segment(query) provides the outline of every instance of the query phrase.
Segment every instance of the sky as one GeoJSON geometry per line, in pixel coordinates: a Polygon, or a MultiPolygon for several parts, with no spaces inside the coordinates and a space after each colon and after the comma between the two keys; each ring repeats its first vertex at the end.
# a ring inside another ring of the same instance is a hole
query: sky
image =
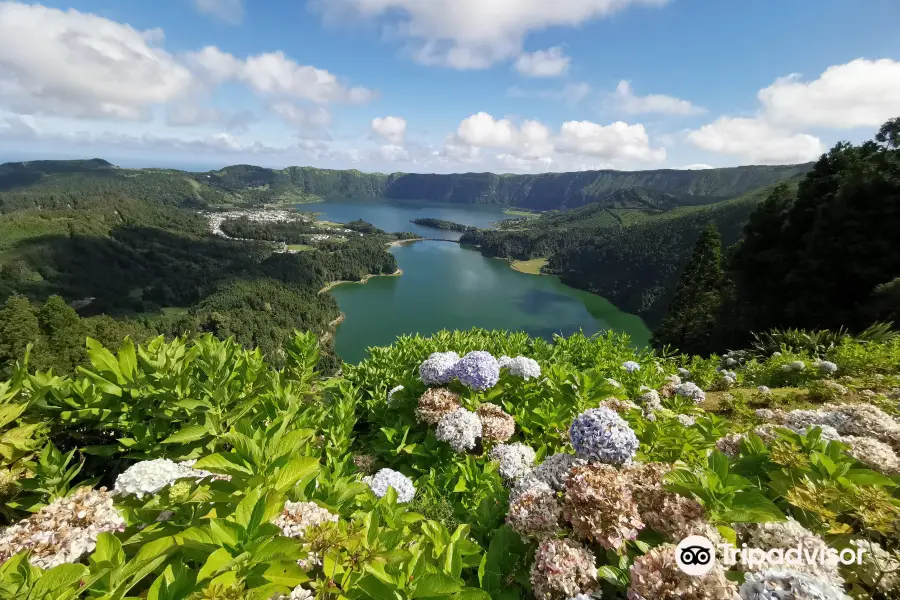
{"type": "Polygon", "coordinates": [[[99,157],[124,167],[155,166],[204,170],[239,163],[281,168],[296,165],[384,172],[561,172],[594,169],[690,169],[812,161],[838,141],[860,142],[872,138],[884,120],[900,116],[900,2],[894,0],[439,0],[70,0],[38,3],[0,1],[0,161],[99,157]]]}

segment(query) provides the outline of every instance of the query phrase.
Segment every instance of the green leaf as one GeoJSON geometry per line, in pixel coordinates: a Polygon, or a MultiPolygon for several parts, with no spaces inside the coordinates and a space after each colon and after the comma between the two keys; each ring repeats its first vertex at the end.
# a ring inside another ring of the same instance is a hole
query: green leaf
{"type": "Polygon", "coordinates": [[[114,374],[118,381],[121,376],[118,359],[98,341],[88,337],[86,343],[90,360],[93,366],[102,372],[106,372],[114,374]]]}
{"type": "Polygon", "coordinates": [[[438,573],[427,573],[414,582],[413,592],[410,596],[411,599],[437,597],[451,595],[461,590],[463,583],[461,579],[438,573]]]}
{"type": "Polygon", "coordinates": [[[239,541],[244,537],[244,529],[236,523],[222,519],[211,519],[209,527],[210,532],[214,540],[219,544],[225,546],[236,546],[239,541]]]}
{"type": "Polygon", "coordinates": [[[372,600],[386,600],[399,599],[400,597],[397,592],[396,587],[381,580],[376,576],[369,574],[361,578],[356,585],[360,589],[372,600]]]}
{"type": "Polygon", "coordinates": [[[211,554],[198,573],[197,578],[198,582],[208,579],[214,576],[232,561],[232,554],[223,548],[220,548],[211,554]]]}
{"type": "Polygon", "coordinates": [[[196,462],[193,468],[200,470],[208,470],[217,473],[235,476],[252,475],[253,473],[238,456],[230,453],[217,453],[203,457],[196,462]]]}
{"type": "Polygon", "coordinates": [[[891,479],[874,471],[867,469],[851,469],[844,475],[847,479],[858,485],[867,485],[891,487],[897,487],[897,484],[891,479]]]}
{"type": "Polygon", "coordinates": [[[120,373],[126,381],[134,381],[134,375],[137,369],[137,359],[134,344],[130,338],[126,337],[118,352],[118,364],[120,373]]]}
{"type": "Polygon", "coordinates": [[[62,564],[42,573],[34,587],[30,590],[29,598],[42,599],[47,595],[52,593],[54,598],[62,597],[63,592],[68,591],[66,588],[70,588],[77,591],[79,582],[88,573],[88,569],[84,565],[72,564],[62,564]]]}
{"type": "Polygon", "coordinates": [[[317,459],[308,457],[296,457],[287,462],[279,471],[275,481],[275,489],[280,492],[285,492],[292,488],[300,481],[306,477],[318,472],[320,466],[317,459]]]}
{"type": "Polygon", "coordinates": [[[491,596],[486,592],[480,589],[467,587],[453,596],[454,600],[490,600],[491,596]]]}
{"type": "Polygon", "coordinates": [[[194,442],[202,439],[210,435],[210,434],[206,427],[197,425],[193,425],[191,426],[186,426],[179,431],[171,435],[161,442],[164,444],[178,444],[194,442]]]}
{"type": "MultiPolygon", "coordinates": [[[[264,579],[272,583],[286,586],[292,588],[297,586],[310,580],[304,571],[297,565],[296,561],[283,561],[276,564],[272,564],[263,574],[264,579]]],[[[253,555],[257,561],[266,562],[257,555],[253,555]]]]}

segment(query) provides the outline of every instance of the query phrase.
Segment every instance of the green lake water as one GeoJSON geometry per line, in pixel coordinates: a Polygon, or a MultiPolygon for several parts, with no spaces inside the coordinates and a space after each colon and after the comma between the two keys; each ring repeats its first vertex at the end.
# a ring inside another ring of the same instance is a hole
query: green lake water
{"type": "MultiPolygon", "coordinates": [[[[630,335],[635,345],[642,346],[648,344],[650,333],[640,318],[623,312],[601,297],[563,285],[557,278],[525,274],[512,270],[504,260],[485,258],[478,252],[451,242],[425,241],[391,248],[404,275],[397,277],[373,277],[365,284],[343,284],[331,289],[346,317],[338,327],[335,341],[337,353],[346,361],[355,363],[365,358],[367,347],[389,345],[398,335],[419,333],[427,336],[442,329],[467,329],[473,327],[527,332],[531,335],[549,338],[554,334],[568,335],[581,330],[588,334],[609,329],[624,331],[630,335]]],[[[323,213],[323,219],[345,222],[360,218],[388,231],[414,231],[435,237],[449,237],[448,232],[418,227],[408,223],[410,218],[433,217],[484,227],[506,216],[496,209],[436,206],[428,203],[394,203],[384,202],[328,202],[300,208],[323,213]]]]}

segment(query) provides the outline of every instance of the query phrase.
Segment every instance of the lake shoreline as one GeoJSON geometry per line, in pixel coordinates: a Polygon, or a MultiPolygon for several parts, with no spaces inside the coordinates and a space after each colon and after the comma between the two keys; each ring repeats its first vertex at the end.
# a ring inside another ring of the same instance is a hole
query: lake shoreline
{"type": "Polygon", "coordinates": [[[340,280],[331,282],[321,289],[318,293],[321,294],[331,290],[338,285],[351,283],[360,284],[364,284],[374,277],[398,277],[403,275],[403,270],[398,268],[394,273],[386,274],[367,274],[359,281],[340,280]]]}

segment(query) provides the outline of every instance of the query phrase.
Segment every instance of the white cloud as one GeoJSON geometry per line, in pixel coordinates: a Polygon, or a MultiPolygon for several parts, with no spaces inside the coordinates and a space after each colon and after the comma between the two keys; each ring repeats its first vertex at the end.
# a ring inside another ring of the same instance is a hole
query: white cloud
{"type": "Polygon", "coordinates": [[[260,54],[242,60],[213,46],[208,46],[197,52],[189,53],[187,58],[190,64],[200,71],[206,78],[219,83],[230,80],[236,80],[244,83],[259,94],[266,96],[300,99],[318,103],[343,102],[353,104],[367,103],[375,97],[374,92],[364,87],[348,87],[329,71],[297,63],[280,51],[260,54]]]}
{"type": "Polygon", "coordinates": [[[332,115],[328,110],[320,106],[308,107],[302,107],[290,102],[275,102],[269,107],[285,121],[295,127],[302,130],[315,130],[327,127],[332,124],[332,115]]]}
{"type": "Polygon", "coordinates": [[[608,103],[611,108],[619,110],[629,114],[651,114],[684,115],[698,114],[704,112],[702,108],[695,106],[691,102],[666,95],[652,94],[644,96],[638,96],[634,94],[630,82],[623,80],[617,86],[616,91],[608,96],[608,103]]]}
{"type": "Polygon", "coordinates": [[[404,139],[407,126],[407,121],[399,117],[388,116],[386,117],[379,117],[372,120],[371,125],[373,133],[387,141],[394,146],[399,146],[403,144],[404,139]]]}
{"type": "Polygon", "coordinates": [[[0,2],[0,105],[22,114],[64,115],[73,117],[136,120],[148,119],[151,106],[175,100],[188,92],[194,82],[193,74],[157,45],[165,38],[159,29],[141,31],[105,18],[71,9],[67,11],[15,2],[0,2]]]}
{"type": "Polygon", "coordinates": [[[857,59],[845,64],[831,66],[814,81],[804,82],[797,73],[777,80],[770,86],[760,91],[758,95],[763,107],[766,118],[775,123],[798,128],[803,127],[845,128],[864,127],[877,127],[889,119],[900,115],[900,62],[889,59],[871,60],[857,59]]]}
{"type": "Polygon", "coordinates": [[[587,97],[591,92],[591,86],[585,82],[568,83],[562,88],[558,90],[548,89],[524,89],[514,86],[507,90],[507,97],[514,99],[531,99],[544,100],[556,102],[563,102],[573,106],[579,103],[587,97]]]}
{"type": "Polygon", "coordinates": [[[380,147],[377,151],[378,156],[382,159],[391,162],[406,161],[410,159],[409,152],[401,146],[397,145],[385,145],[380,147]]]}
{"type": "Polygon", "coordinates": [[[622,160],[656,162],[665,160],[666,152],[664,148],[651,148],[649,138],[643,125],[639,124],[632,125],[619,121],[606,126],[586,121],[569,121],[562,124],[558,146],[560,150],[580,155],[587,155],[610,160],[622,160]]]}
{"type": "Polygon", "coordinates": [[[257,120],[252,112],[245,110],[233,112],[226,111],[217,107],[203,106],[191,103],[181,103],[168,108],[166,114],[166,124],[175,127],[184,127],[204,125],[215,125],[223,127],[230,131],[245,131],[249,125],[257,120]]]}
{"type": "Polygon", "coordinates": [[[243,0],[192,0],[195,7],[201,13],[214,17],[227,23],[235,25],[239,24],[243,21],[244,11],[243,0]]]}
{"type": "Polygon", "coordinates": [[[714,122],[689,133],[687,137],[690,142],[700,148],[714,152],[741,156],[750,162],[768,164],[799,163],[814,160],[825,150],[820,139],[810,135],[777,128],[761,118],[737,118],[721,117],[714,122]]]}
{"type": "Polygon", "coordinates": [[[547,50],[541,50],[531,53],[525,53],[519,56],[515,64],[516,70],[521,74],[532,77],[555,77],[561,75],[567,71],[571,62],[571,58],[564,55],[561,47],[554,47],[547,50]]]}
{"type": "Polygon", "coordinates": [[[703,170],[716,168],[711,165],[706,164],[702,163],[695,164],[689,164],[679,168],[682,170],[703,170]]]}
{"type": "Polygon", "coordinates": [[[438,64],[460,69],[486,68],[497,62],[513,58],[521,53],[524,38],[528,33],[556,26],[577,26],[588,21],[602,18],[633,5],[664,6],[669,0],[562,0],[554,2],[546,0],[311,0],[311,4],[334,22],[344,22],[351,14],[366,19],[383,19],[387,34],[408,40],[413,57],[426,64],[438,64]]]}
{"type": "Polygon", "coordinates": [[[547,170],[552,165],[559,167],[564,164],[594,162],[601,158],[605,164],[613,163],[622,165],[664,161],[666,154],[665,148],[652,148],[643,125],[618,122],[605,126],[585,121],[564,122],[556,135],[545,124],[529,119],[517,126],[509,119],[497,119],[484,111],[462,120],[456,132],[446,140],[443,155],[448,158],[462,163],[483,162],[487,157],[482,151],[498,151],[494,156],[505,167],[519,166],[531,170],[547,170]]]}

